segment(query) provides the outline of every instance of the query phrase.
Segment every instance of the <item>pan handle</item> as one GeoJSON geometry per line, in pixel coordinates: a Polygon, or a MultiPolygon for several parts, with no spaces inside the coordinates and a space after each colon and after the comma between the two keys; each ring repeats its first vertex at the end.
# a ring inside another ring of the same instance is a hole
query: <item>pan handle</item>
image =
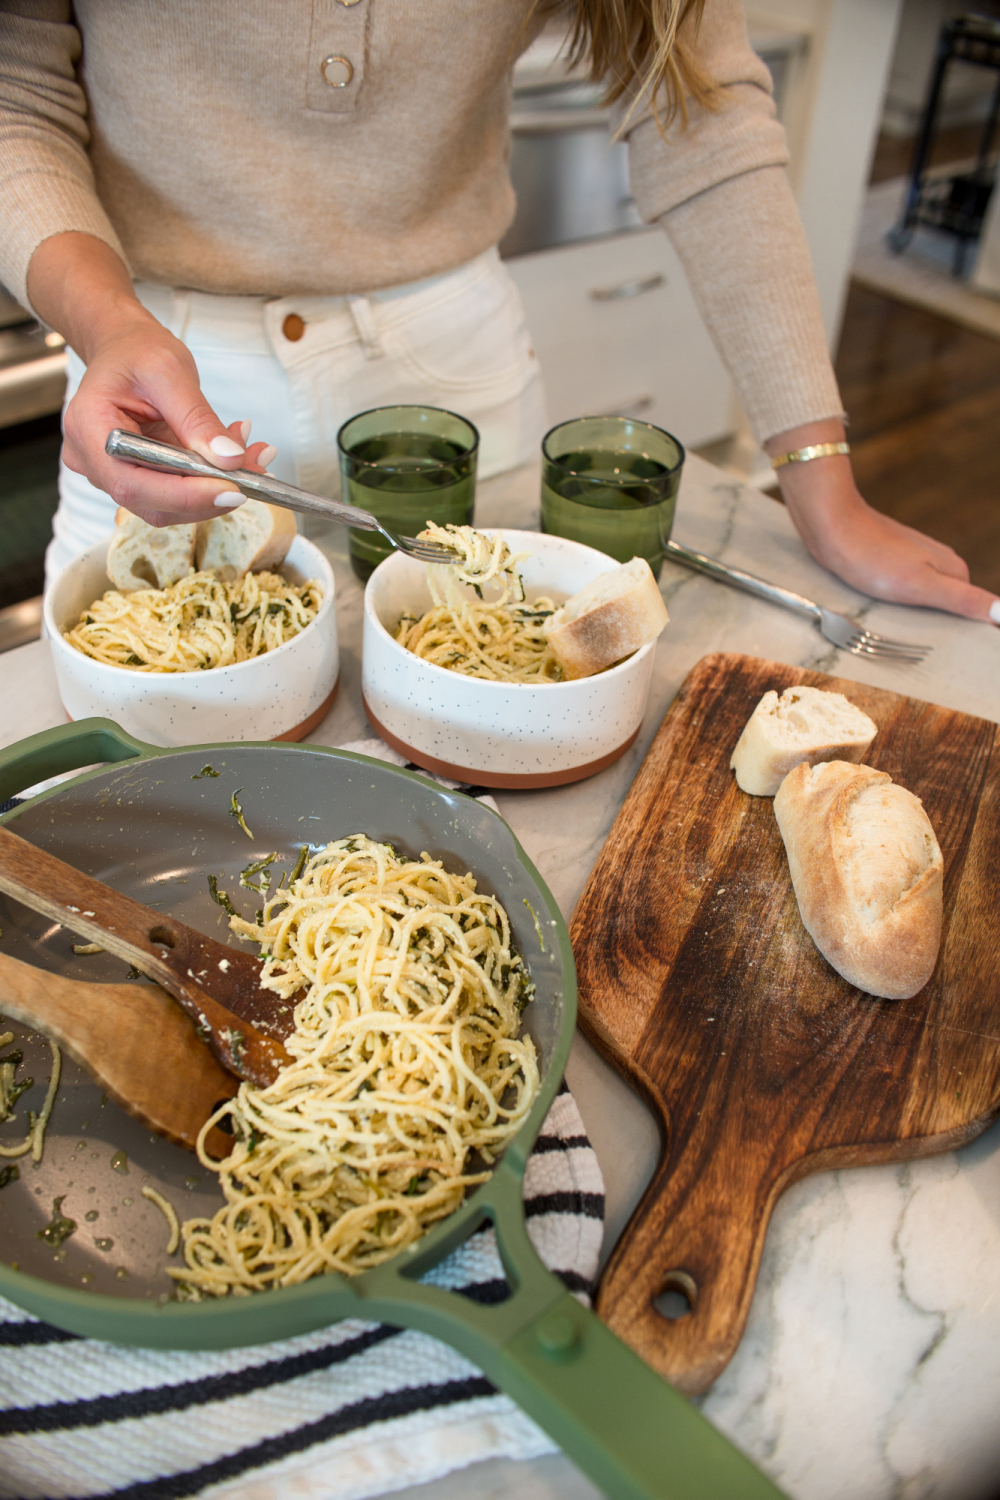
{"type": "Polygon", "coordinates": [[[494,1381],[540,1424],[580,1468],[613,1500],[749,1500],[779,1500],[781,1492],[680,1394],[641,1360],[591,1312],[564,1290],[560,1300],[522,1331],[499,1353],[494,1381]]]}
{"type": "Polygon", "coordinates": [[[102,762],[116,762],[159,753],[157,748],[135,739],[111,720],[95,717],[65,724],[21,740],[0,750],[0,802],[15,796],[26,787],[59,774],[102,762]]]}
{"type": "Polygon", "coordinates": [[[781,1500],[781,1492],[677,1391],[651,1369],[547,1270],[533,1248],[524,1224],[520,1170],[506,1158],[477,1198],[482,1210],[477,1223],[492,1219],[512,1295],[498,1305],[486,1306],[417,1279],[437,1260],[424,1260],[416,1244],[405,1271],[398,1270],[401,1257],[365,1274],[359,1314],[422,1330],[440,1338],[475,1362],[489,1379],[513,1399],[612,1500],[781,1500]]]}

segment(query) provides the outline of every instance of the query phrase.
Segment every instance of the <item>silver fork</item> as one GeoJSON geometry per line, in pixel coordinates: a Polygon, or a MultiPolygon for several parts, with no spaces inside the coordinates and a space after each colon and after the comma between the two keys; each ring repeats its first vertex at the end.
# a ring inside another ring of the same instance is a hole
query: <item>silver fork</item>
{"type": "Polygon", "coordinates": [[[756,577],[687,548],[673,541],[668,541],[665,553],[670,559],[721,582],[730,584],[758,597],[785,607],[813,619],[826,639],[839,648],[860,656],[896,659],[918,665],[933,647],[896,641],[874,633],[843,615],[824,608],[796,593],[756,577]]]}
{"type": "Polygon", "coordinates": [[[113,429],[104,447],[108,455],[164,472],[176,473],[229,481],[237,485],[243,493],[304,514],[314,514],[361,529],[380,532],[393,547],[421,561],[442,564],[452,564],[458,561],[457,552],[436,543],[397,534],[369,512],[342,502],[315,495],[267,475],[242,469],[223,470],[205,462],[198,454],[119,429],[113,429]]]}

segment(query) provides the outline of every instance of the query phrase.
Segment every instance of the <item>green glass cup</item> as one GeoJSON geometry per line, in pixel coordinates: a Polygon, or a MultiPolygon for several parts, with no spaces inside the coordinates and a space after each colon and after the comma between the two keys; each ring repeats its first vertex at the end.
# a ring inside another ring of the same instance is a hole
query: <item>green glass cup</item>
{"type": "Polygon", "coordinates": [[[636,556],[645,558],[658,579],[671,531],[685,452],[679,440],[653,425],[618,417],[585,417],[562,423],[546,433],[542,446],[541,531],[590,545],[623,563],[636,556]]]}
{"type": "MultiPolygon", "coordinates": [[[[338,445],[344,500],[371,513],[397,533],[414,537],[427,523],[468,525],[472,523],[479,435],[474,425],[452,412],[430,407],[402,405],[368,410],[348,420],[338,431],[338,445]]],[[[354,572],[363,582],[393,549],[380,533],[349,527],[350,558],[354,572]]]]}

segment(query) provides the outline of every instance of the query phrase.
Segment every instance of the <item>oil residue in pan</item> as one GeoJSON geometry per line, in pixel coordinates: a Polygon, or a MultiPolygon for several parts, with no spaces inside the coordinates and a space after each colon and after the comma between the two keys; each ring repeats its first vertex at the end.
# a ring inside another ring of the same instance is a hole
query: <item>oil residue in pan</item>
{"type": "MultiPolygon", "coordinates": [[[[64,1053],[61,1079],[40,1163],[33,1162],[30,1153],[14,1160],[19,1175],[0,1191],[0,1260],[69,1287],[112,1295],[154,1299],[174,1296],[174,1283],[166,1274],[168,1229],[162,1212],[142,1195],[143,1186],[153,1187],[174,1205],[180,1219],[212,1214],[224,1201],[215,1181],[191,1153],[156,1136],[126,1114],[64,1053]],[[72,1232],[66,1232],[65,1221],[76,1223],[72,1232]],[[57,1233],[43,1233],[55,1222],[57,1233]]],[[[0,1125],[0,1144],[11,1146],[25,1137],[29,1109],[39,1110],[51,1070],[51,1051],[46,1039],[0,1016],[0,1034],[13,1031],[15,1040],[9,1045],[25,1054],[17,1076],[33,1077],[36,1083],[17,1100],[14,1118],[0,1125]]],[[[168,1263],[181,1264],[179,1254],[168,1263]]]]}

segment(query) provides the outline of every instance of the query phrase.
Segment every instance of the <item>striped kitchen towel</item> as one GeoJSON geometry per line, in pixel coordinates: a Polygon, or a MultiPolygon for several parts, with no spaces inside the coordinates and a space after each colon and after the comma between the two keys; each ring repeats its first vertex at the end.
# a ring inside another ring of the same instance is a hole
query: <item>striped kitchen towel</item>
{"type": "MultiPolygon", "coordinates": [[[[555,1451],[550,1439],[469,1362],[431,1336],[353,1319],[275,1344],[201,1353],[126,1348],[74,1337],[35,1320],[0,1298],[0,1494],[7,1500],[188,1500],[359,1500],[427,1481],[487,1457],[528,1458],[555,1451]]],[[[596,1275],[603,1225],[604,1192],[600,1170],[573,1097],[563,1084],[526,1165],[524,1196],[528,1232],[543,1261],[584,1301],[596,1275]]],[[[501,1302],[508,1292],[492,1228],[478,1232],[426,1278],[483,1303],[501,1302]]]]}

